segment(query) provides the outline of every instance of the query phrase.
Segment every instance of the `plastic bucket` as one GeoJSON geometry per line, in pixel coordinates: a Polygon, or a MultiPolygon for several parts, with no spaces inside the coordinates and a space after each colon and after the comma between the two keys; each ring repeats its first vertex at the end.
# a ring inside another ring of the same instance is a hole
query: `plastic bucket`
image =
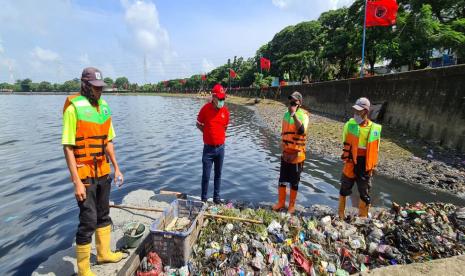
{"type": "Polygon", "coordinates": [[[142,239],[141,239],[144,234],[145,230],[145,225],[138,222],[131,222],[127,224],[126,224],[123,229],[124,233],[125,246],[128,248],[135,248],[140,244],[142,239]],[[133,230],[133,229],[139,227],[143,230],[139,231],[135,231],[135,234],[133,230]]]}

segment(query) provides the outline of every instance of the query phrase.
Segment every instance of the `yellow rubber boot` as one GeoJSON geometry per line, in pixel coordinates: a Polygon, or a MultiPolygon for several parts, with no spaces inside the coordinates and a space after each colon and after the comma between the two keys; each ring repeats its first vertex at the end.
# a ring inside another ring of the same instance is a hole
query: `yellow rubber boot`
{"type": "Polygon", "coordinates": [[[340,219],[345,219],[345,214],[346,200],[346,196],[341,196],[340,194],[339,199],[338,214],[340,219]]]}
{"type": "Polygon", "coordinates": [[[365,203],[365,201],[361,200],[359,202],[359,217],[365,218],[369,216],[368,215],[370,205],[365,203]]]}
{"type": "Polygon", "coordinates": [[[91,243],[84,245],[76,245],[76,255],[78,271],[78,276],[95,276],[95,274],[91,271],[90,266],[90,261],[91,243]]]}
{"type": "Polygon", "coordinates": [[[298,191],[296,190],[290,189],[290,198],[289,202],[288,211],[289,214],[293,214],[295,211],[295,205],[298,191]]]}
{"type": "Polygon", "coordinates": [[[110,248],[111,236],[111,225],[109,225],[104,227],[96,229],[96,239],[97,257],[97,261],[100,265],[100,263],[117,263],[122,259],[123,255],[121,252],[112,252],[110,248]]]}
{"type": "Polygon", "coordinates": [[[278,186],[278,202],[274,205],[272,207],[273,210],[276,211],[277,211],[285,207],[286,195],[286,186],[280,186],[282,185],[278,186]]]}

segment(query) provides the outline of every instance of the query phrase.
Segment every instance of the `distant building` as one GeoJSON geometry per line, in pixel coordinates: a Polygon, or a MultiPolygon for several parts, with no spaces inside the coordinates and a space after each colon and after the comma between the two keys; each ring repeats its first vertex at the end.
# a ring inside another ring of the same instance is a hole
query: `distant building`
{"type": "Polygon", "coordinates": [[[433,49],[431,53],[430,62],[428,66],[428,67],[433,68],[456,65],[458,64],[458,59],[456,53],[453,52],[452,49],[445,49],[441,50],[433,49]]]}

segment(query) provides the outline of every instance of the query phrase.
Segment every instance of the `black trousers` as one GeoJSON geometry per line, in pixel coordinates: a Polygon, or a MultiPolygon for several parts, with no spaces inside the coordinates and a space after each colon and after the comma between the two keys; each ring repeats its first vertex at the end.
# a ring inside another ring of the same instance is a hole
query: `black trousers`
{"type": "Polygon", "coordinates": [[[80,245],[88,244],[92,242],[92,236],[96,229],[110,225],[112,222],[109,213],[109,199],[111,188],[111,184],[112,178],[108,175],[97,178],[97,181],[90,181],[90,184],[86,185],[86,200],[77,203],[80,209],[79,218],[79,223],[76,235],[76,243],[80,245]]]}

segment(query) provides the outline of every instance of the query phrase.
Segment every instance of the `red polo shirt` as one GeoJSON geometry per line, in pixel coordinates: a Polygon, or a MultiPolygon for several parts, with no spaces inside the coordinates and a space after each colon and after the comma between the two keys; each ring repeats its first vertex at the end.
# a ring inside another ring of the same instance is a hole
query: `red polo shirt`
{"type": "Polygon", "coordinates": [[[220,145],[225,143],[225,134],[229,121],[229,112],[226,106],[218,109],[211,102],[204,105],[201,109],[199,113],[197,119],[197,123],[204,124],[203,131],[203,140],[205,144],[212,145],[220,145]]]}

